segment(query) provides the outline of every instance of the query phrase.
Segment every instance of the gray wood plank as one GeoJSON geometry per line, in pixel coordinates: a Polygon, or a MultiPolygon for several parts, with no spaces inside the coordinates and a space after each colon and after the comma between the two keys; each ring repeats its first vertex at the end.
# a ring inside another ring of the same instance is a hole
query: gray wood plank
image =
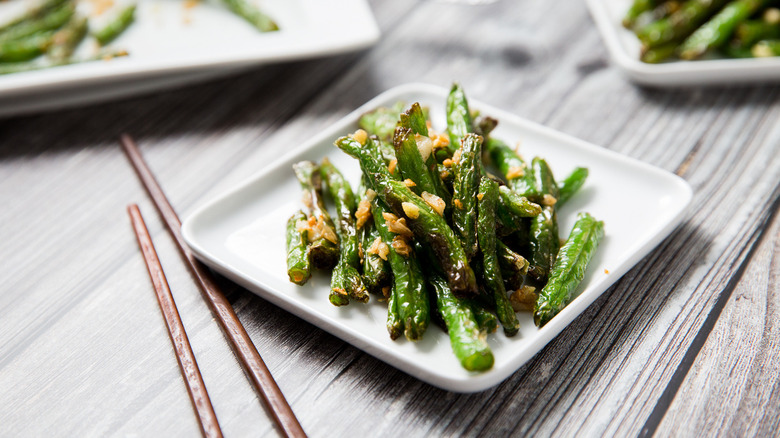
{"type": "Polygon", "coordinates": [[[760,244],[742,275],[722,313],[658,428],[658,435],[665,436],[713,435],[727,429],[732,436],[776,436],[780,423],[780,405],[777,401],[780,396],[780,365],[777,352],[780,348],[778,301],[780,266],[780,215],[775,214],[773,222],[767,227],[760,244]]]}
{"type": "Polygon", "coordinates": [[[645,89],[628,83],[608,62],[606,51],[582,3],[561,6],[540,0],[475,7],[410,1],[372,3],[384,37],[375,48],[356,54],[268,67],[193,87],[70,111],[0,121],[0,240],[0,274],[6,280],[0,288],[0,436],[91,435],[192,436],[198,428],[124,211],[127,202],[139,201],[151,229],[218,416],[227,435],[277,435],[114,141],[121,132],[133,133],[182,217],[205,200],[241,181],[383,90],[416,80],[446,86],[453,80],[462,82],[470,96],[592,142],[678,173],[693,185],[696,194],[686,222],[534,358],[500,386],[479,394],[461,395],[441,391],[404,374],[226,281],[230,300],[307,431],[313,436],[368,436],[638,434],[655,412],[666,413],[665,393],[678,394],[657,431],[679,430],[688,418],[699,418],[703,427],[723,434],[774,430],[776,410],[740,423],[726,414],[705,422],[707,406],[738,398],[742,403],[735,413],[765,407],[777,394],[764,389],[772,382],[771,370],[750,380],[741,373],[701,405],[690,397],[702,383],[714,352],[722,356],[721,374],[748,352],[754,354],[754,366],[776,366],[775,328],[766,328],[761,351],[746,346],[734,352],[713,340],[732,333],[729,321],[749,311],[747,303],[730,303],[700,354],[696,342],[721,297],[778,290],[774,247],[763,232],[778,196],[780,137],[780,86],[670,90],[645,89]],[[753,252],[747,273],[756,271],[755,289],[728,289],[753,252]],[[675,378],[695,360],[689,376],[677,393],[675,378]]]}

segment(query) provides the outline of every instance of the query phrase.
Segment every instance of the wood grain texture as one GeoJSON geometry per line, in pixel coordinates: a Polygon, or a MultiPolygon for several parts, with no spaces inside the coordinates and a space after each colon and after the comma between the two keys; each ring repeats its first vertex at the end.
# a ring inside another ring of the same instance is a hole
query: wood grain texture
{"type": "Polygon", "coordinates": [[[273,436],[277,433],[259,402],[115,141],[121,132],[132,132],[174,206],[183,217],[203,202],[248,177],[383,90],[411,81],[448,85],[457,79],[472,97],[604,147],[677,173],[693,185],[695,197],[684,224],[611,288],[540,353],[497,388],[465,396],[439,390],[406,375],[224,280],[227,296],[304,427],[311,436],[349,436],[606,435],[699,430],[726,435],[774,433],[777,428],[776,308],[766,305],[778,291],[776,206],[780,197],[780,87],[773,85],[662,90],[638,87],[626,81],[608,61],[606,51],[582,2],[503,1],[480,7],[433,2],[371,1],[384,37],[370,51],[259,68],[233,77],[172,91],[68,111],[0,121],[0,274],[5,279],[0,289],[0,436],[193,436],[199,432],[131,233],[127,229],[124,205],[140,202],[225,436],[273,436]],[[712,407],[730,405],[735,410],[709,415],[712,407]],[[733,348],[726,341],[734,337],[745,341],[733,348]],[[755,318],[733,325],[751,312],[755,318]]]}
{"type": "Polygon", "coordinates": [[[774,436],[780,427],[780,404],[776,403],[780,395],[780,358],[777,353],[780,349],[780,314],[777,285],[780,274],[780,215],[775,213],[773,223],[766,227],[765,235],[739,280],[719,318],[659,427],[658,434],[669,436],[713,435],[726,429],[736,436],[774,436]]]}

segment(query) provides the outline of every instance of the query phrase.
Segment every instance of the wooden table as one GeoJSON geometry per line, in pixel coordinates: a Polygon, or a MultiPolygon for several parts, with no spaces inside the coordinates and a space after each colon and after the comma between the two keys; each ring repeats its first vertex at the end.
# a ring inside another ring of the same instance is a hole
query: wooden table
{"type": "Polygon", "coordinates": [[[471,395],[449,393],[420,382],[224,280],[231,302],[310,436],[344,436],[577,435],[774,435],[780,426],[780,85],[670,89],[641,88],[625,80],[610,61],[583,2],[503,1],[482,7],[407,0],[375,1],[371,3],[384,36],[371,50],[341,56],[258,68],[230,78],[166,92],[78,109],[0,121],[0,277],[0,436],[195,436],[198,426],[125,211],[127,203],[138,202],[146,216],[217,413],[226,436],[273,436],[277,433],[223,337],[117,143],[120,132],[132,133],[182,217],[200,203],[241,181],[380,92],[399,84],[416,81],[448,86],[455,79],[463,84],[469,95],[544,125],[676,173],[692,184],[695,196],[683,224],[535,357],[495,389],[471,395]]]}

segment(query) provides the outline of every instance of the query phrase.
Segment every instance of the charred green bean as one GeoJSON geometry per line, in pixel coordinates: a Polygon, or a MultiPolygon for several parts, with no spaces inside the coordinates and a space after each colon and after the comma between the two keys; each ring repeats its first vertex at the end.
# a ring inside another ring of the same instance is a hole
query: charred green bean
{"type": "Polygon", "coordinates": [[[550,273],[548,282],[538,295],[534,311],[534,320],[537,326],[542,327],[563,309],[573,298],[572,294],[584,277],[588,265],[604,233],[604,224],[587,213],[580,213],[567,241],[563,246],[550,273]]]}

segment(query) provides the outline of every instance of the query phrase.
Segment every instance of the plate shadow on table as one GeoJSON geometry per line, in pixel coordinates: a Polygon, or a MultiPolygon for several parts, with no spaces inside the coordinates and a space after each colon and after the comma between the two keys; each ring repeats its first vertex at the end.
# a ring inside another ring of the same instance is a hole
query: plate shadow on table
{"type": "Polygon", "coordinates": [[[642,98],[651,103],[667,105],[670,100],[674,105],[684,109],[705,108],[730,109],[747,105],[759,108],[769,107],[777,103],[780,96],[780,85],[768,83],[758,83],[753,85],[746,85],[722,86],[713,85],[697,87],[657,88],[650,86],[637,86],[642,98]]]}

